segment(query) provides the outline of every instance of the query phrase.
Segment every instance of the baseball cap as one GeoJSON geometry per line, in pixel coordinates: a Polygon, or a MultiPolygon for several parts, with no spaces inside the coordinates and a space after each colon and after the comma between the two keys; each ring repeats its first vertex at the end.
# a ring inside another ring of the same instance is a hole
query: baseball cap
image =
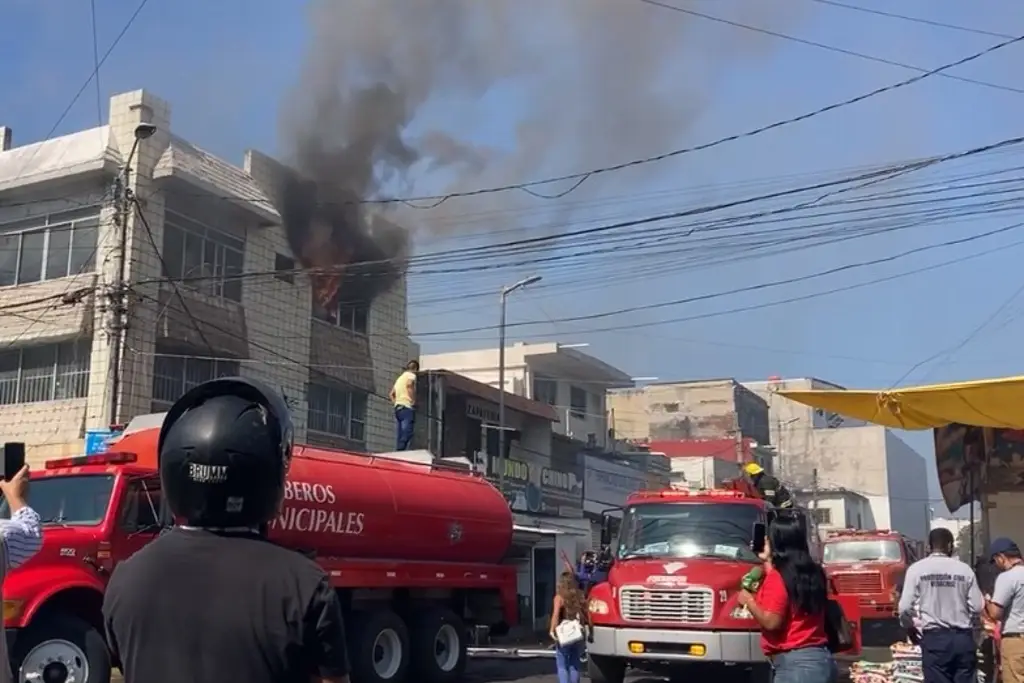
{"type": "Polygon", "coordinates": [[[1012,540],[1006,537],[999,537],[991,542],[990,547],[990,555],[994,557],[995,555],[1009,553],[1015,553],[1019,554],[1019,549],[1017,544],[1012,540]]]}

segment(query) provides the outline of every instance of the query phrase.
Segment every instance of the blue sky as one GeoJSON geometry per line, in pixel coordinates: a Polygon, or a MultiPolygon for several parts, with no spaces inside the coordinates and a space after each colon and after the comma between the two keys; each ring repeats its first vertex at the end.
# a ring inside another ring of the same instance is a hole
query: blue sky
{"type": "MultiPolygon", "coordinates": [[[[1016,335],[1024,331],[1024,297],[1012,296],[1020,286],[1021,234],[1012,231],[957,248],[934,250],[773,290],[575,323],[558,319],[742,287],[884,256],[993,229],[1022,218],[1011,213],[957,222],[940,219],[923,226],[780,255],[705,268],[675,267],[670,260],[640,258],[624,249],[621,263],[574,264],[570,255],[584,243],[555,246],[550,253],[566,259],[517,273],[508,270],[452,276],[414,275],[410,285],[410,324],[427,351],[493,344],[493,331],[446,336],[446,330],[493,324],[497,318],[496,294],[458,301],[461,293],[491,291],[535,270],[545,278],[536,288],[515,294],[508,311],[511,322],[550,321],[510,330],[510,336],[588,343],[592,352],[635,375],[661,378],[815,376],[854,387],[890,386],[923,360],[905,384],[1024,373],[1016,335]],[[871,286],[760,310],[634,329],[597,330],[709,313],[871,280],[1000,246],[1007,248],[957,264],[871,286]]],[[[839,175],[842,170],[961,150],[1020,134],[1024,94],[937,77],[795,125],[590,182],[561,201],[493,198],[445,205],[446,218],[473,215],[443,235],[425,231],[416,235],[420,251],[435,251],[497,238],[479,235],[492,216],[525,229],[557,231],[698,206],[839,175]]],[[[249,146],[277,152],[279,105],[296,79],[308,33],[300,4],[265,0],[151,0],[100,72],[103,113],[108,95],[143,87],[172,102],[175,132],[235,162],[249,146]]],[[[672,137],[671,148],[697,144],[809,111],[912,76],[913,72],[636,3],[666,25],[679,24],[680,51],[661,75],[660,88],[692,107],[672,137]]],[[[13,126],[17,145],[43,138],[93,68],[89,3],[63,0],[15,0],[5,4],[5,25],[15,28],[0,45],[6,80],[0,96],[0,124],[13,126]]],[[[674,0],[668,3],[841,48],[929,68],[978,52],[1001,39],[799,0],[674,0]]],[[[517,118],[539,92],[500,82],[478,104],[434,98],[423,111],[428,124],[471,129],[471,138],[499,149],[514,145],[517,118]]],[[[1024,33],[1024,5],[988,0],[957,2],[850,0],[861,6],[1000,33],[1024,33]]],[[[956,70],[954,74],[1020,89],[1024,46],[1015,45],[956,70]]],[[[984,156],[927,176],[898,179],[878,191],[1012,167],[1013,152],[984,156]]],[[[557,152],[534,169],[540,178],[588,169],[579,160],[601,158],[608,136],[570,141],[591,151],[562,157],[557,152]]],[[[138,4],[125,0],[97,0],[100,53],[104,52],[138,4]]],[[[57,131],[63,133],[97,124],[96,90],[90,86],[57,131]]],[[[608,164],[662,150],[630,149],[625,131],[608,164]]],[[[930,436],[913,433],[907,439],[931,460],[930,436]]],[[[553,35],[550,49],[537,45],[541,58],[566,59],[553,35]]],[[[415,189],[425,193],[440,182],[430,177],[414,179],[415,189]]],[[[595,121],[609,110],[597,101],[586,105],[595,121]]],[[[585,118],[561,135],[588,130],[585,118]]],[[[542,0],[517,0],[521,8],[542,0]]]]}

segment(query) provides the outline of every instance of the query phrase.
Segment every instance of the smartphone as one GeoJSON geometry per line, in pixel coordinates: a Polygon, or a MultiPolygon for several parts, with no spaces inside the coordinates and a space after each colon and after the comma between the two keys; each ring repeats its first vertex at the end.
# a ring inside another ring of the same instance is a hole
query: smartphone
{"type": "Polygon", "coordinates": [[[25,464],[25,444],[22,442],[8,442],[3,445],[3,470],[2,475],[4,480],[9,480],[23,468],[25,464]]]}

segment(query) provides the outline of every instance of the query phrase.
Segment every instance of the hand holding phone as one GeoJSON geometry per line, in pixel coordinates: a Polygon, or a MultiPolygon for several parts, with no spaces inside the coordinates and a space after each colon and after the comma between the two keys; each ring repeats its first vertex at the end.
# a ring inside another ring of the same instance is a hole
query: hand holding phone
{"type": "Polygon", "coordinates": [[[9,442],[3,444],[3,456],[2,463],[3,469],[0,474],[4,480],[9,480],[21,471],[25,465],[25,444],[22,442],[9,442]]]}
{"type": "Polygon", "coordinates": [[[30,476],[28,465],[23,465],[18,472],[9,478],[0,479],[0,491],[7,502],[12,513],[27,505],[27,496],[30,476]]]}

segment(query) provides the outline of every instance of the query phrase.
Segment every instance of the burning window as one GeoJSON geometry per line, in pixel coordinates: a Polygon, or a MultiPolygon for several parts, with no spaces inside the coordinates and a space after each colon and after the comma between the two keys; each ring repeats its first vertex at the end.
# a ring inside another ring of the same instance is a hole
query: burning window
{"type": "Polygon", "coordinates": [[[326,309],[314,299],[313,306],[313,316],[317,319],[359,334],[367,334],[370,304],[362,302],[339,302],[333,305],[330,309],[326,309]]]}

